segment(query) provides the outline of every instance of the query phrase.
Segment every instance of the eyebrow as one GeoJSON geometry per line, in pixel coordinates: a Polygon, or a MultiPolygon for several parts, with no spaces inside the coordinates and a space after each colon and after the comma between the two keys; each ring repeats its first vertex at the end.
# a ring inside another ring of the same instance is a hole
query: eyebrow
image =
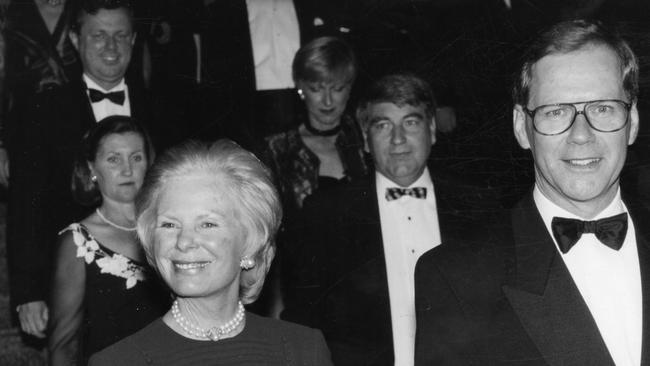
{"type": "Polygon", "coordinates": [[[415,118],[424,119],[424,115],[418,112],[413,112],[406,115],[402,118],[402,120],[415,117],[415,118]]]}

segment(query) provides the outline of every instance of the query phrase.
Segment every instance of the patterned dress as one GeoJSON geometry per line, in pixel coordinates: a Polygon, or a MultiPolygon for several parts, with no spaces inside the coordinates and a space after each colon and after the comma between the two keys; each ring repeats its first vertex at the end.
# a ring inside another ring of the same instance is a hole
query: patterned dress
{"type": "MultiPolygon", "coordinates": [[[[163,314],[169,308],[170,298],[162,288],[156,277],[145,264],[131,259],[104,246],[92,237],[85,226],[75,222],[59,234],[71,231],[76,250],[76,260],[83,260],[85,265],[85,282],[82,306],[77,311],[83,311],[83,319],[78,334],[79,354],[83,364],[87,364],[90,355],[136,332],[163,314]]],[[[54,314],[65,313],[66,309],[55,309],[54,314]]],[[[68,317],[57,316],[63,319],[68,317]]],[[[54,305],[58,303],[55,298],[54,305]]]]}

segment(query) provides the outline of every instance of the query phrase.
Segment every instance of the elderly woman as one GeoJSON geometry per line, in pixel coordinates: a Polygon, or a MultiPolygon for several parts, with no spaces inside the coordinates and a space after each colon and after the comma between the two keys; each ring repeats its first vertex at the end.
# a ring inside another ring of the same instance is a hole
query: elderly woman
{"type": "Polygon", "coordinates": [[[153,165],[137,201],[138,231],[148,259],[177,297],[172,306],[163,317],[132,336],[93,356],[90,365],[201,365],[205,364],[238,365],[331,365],[329,352],[320,331],[280,321],[265,318],[246,312],[243,305],[255,301],[275,253],[274,238],[281,219],[281,207],[268,170],[254,155],[225,139],[209,145],[193,142],[171,149],[153,165]]]}
{"type": "Polygon", "coordinates": [[[52,287],[49,345],[50,365],[86,364],[90,355],[137,331],[164,313],[170,298],[147,268],[135,231],[135,197],[143,183],[146,170],[153,157],[150,143],[146,133],[132,118],[123,116],[113,116],[99,122],[86,134],[74,169],[72,185],[75,198],[80,204],[96,208],[91,215],[62,231],[56,257],[54,282],[52,287]]]}
{"type": "Polygon", "coordinates": [[[304,101],[306,112],[297,128],[267,138],[267,155],[278,181],[284,207],[288,214],[292,214],[301,207],[304,199],[318,189],[322,189],[336,184],[342,180],[347,180],[365,175],[367,171],[363,151],[363,141],[361,133],[354,121],[345,111],[357,70],[356,58],[350,46],[342,40],[334,37],[319,37],[302,46],[295,56],[293,63],[293,76],[300,98],[304,101]]]}

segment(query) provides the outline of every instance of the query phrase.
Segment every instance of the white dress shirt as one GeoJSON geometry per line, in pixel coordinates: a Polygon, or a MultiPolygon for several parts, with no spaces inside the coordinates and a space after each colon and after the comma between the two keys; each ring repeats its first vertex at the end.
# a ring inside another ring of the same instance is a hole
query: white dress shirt
{"type": "MultiPolygon", "coordinates": [[[[116,104],[106,98],[98,102],[94,103],[91,102],[92,109],[97,123],[106,117],[116,115],[131,116],[130,101],[127,84],[126,86],[124,79],[117,85],[108,91],[102,88],[85,74],[84,73],[83,78],[89,90],[90,89],[95,89],[105,93],[121,91],[125,91],[125,100],[123,105],[116,104]]],[[[89,92],[87,89],[86,93],[89,98],[89,92]]]]}
{"type": "Polygon", "coordinates": [[[409,187],[425,187],[427,191],[426,199],[421,199],[405,196],[393,201],[387,201],[385,197],[387,187],[399,187],[380,173],[376,173],[376,191],[378,202],[390,300],[391,318],[395,361],[395,365],[413,365],[414,359],[415,321],[414,284],[414,272],[416,263],[420,255],[441,243],[434,187],[427,168],[420,178],[409,187]]]}
{"type": "Polygon", "coordinates": [[[292,0],[246,0],[250,33],[253,48],[253,52],[257,90],[268,90],[294,88],[294,83],[292,77],[292,64],[295,54],[300,46],[300,33],[298,21],[294,5],[292,0]]]}
{"type": "MultiPolygon", "coordinates": [[[[642,299],[641,280],[635,230],[632,220],[628,216],[628,230],[622,247],[617,251],[603,244],[591,233],[582,235],[580,239],[566,254],[562,254],[556,242],[557,248],[582,296],[586,303],[614,362],[618,366],[639,366],[641,358],[642,336],[642,299]]],[[[556,205],[544,196],[536,186],[533,195],[537,207],[552,238],[551,221],[554,216],[585,220],[572,214],[556,205]]],[[[619,214],[628,211],[621,199],[619,189],[613,201],[600,213],[590,221],[619,214]]]]}

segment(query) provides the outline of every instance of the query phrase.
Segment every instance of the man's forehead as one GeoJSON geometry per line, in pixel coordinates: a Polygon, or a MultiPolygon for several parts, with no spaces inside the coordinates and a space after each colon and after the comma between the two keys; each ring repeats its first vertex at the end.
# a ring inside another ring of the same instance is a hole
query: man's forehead
{"type": "Polygon", "coordinates": [[[424,116],[425,112],[425,106],[422,104],[416,105],[404,103],[398,103],[387,101],[379,101],[381,102],[372,103],[369,108],[370,114],[372,116],[377,116],[393,114],[420,114],[424,116]]]}
{"type": "Polygon", "coordinates": [[[129,31],[133,29],[132,18],[126,8],[118,8],[114,9],[101,9],[95,14],[84,13],[81,19],[81,29],[90,27],[94,29],[109,29],[122,28],[120,29],[128,28],[129,31]]]}
{"type": "Polygon", "coordinates": [[[552,53],[542,58],[531,67],[531,82],[529,102],[535,101],[537,105],[563,102],[572,102],[596,99],[620,98],[623,92],[622,72],[619,60],[615,52],[606,46],[596,45],[589,45],[573,51],[564,53],[552,53]]]}

